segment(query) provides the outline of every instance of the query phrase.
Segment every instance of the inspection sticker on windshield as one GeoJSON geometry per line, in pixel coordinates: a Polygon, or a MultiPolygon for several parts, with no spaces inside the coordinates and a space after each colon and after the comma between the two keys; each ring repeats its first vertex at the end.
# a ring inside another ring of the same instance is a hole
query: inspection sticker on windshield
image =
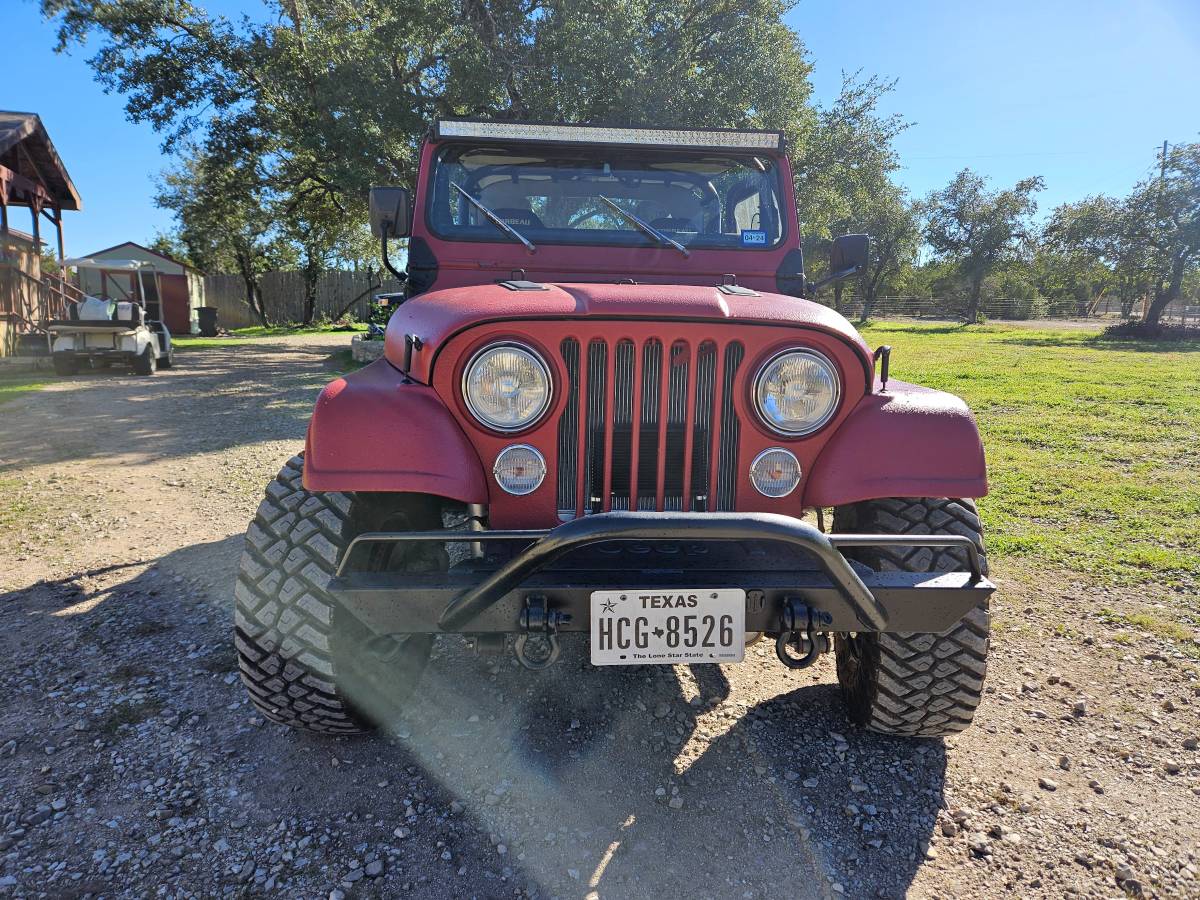
{"type": "Polygon", "coordinates": [[[740,589],[698,590],[651,589],[644,591],[633,590],[593,592],[591,596],[591,662],[595,665],[636,665],[719,662],[742,662],[745,646],[745,591],[740,589]]]}
{"type": "Polygon", "coordinates": [[[741,230],[741,244],[748,246],[765,246],[767,243],[767,234],[765,230],[741,230]]]}

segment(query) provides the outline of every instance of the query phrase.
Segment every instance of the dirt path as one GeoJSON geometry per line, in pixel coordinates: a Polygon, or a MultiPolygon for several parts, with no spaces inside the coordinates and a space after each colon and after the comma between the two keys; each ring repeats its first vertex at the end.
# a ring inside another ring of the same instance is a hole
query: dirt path
{"type": "Polygon", "coordinates": [[[456,638],[440,642],[419,700],[391,739],[330,740],[288,731],[256,717],[235,677],[230,637],[230,593],[242,532],[267,481],[300,445],[311,403],[344,336],[266,340],[181,354],[178,369],[147,379],[101,374],[64,382],[0,408],[0,800],[0,889],[16,895],[317,896],[798,897],[1200,895],[1196,857],[1200,832],[1199,692],[1188,646],[1125,629],[1096,613],[1123,600],[1069,584],[1054,593],[1029,591],[1023,574],[999,568],[998,633],[986,699],[974,728],[952,741],[893,741],[855,730],[843,717],[830,659],[798,675],[782,670],[765,642],[750,649],[746,664],[727,667],[592,669],[578,641],[546,673],[526,673],[509,658],[475,659],[456,638]]]}

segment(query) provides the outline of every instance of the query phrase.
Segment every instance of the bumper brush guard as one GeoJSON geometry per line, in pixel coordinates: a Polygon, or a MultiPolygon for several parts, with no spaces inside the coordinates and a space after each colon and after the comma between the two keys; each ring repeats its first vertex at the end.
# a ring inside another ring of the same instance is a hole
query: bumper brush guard
{"type": "Polygon", "coordinates": [[[747,593],[746,630],[778,633],[777,654],[791,668],[810,664],[826,641],[819,632],[941,632],[950,628],[994,591],[994,585],[983,576],[979,550],[969,537],[954,535],[827,534],[794,517],[772,514],[652,512],[608,512],[571,520],[551,530],[378,532],[360,534],[350,543],[329,588],[351,612],[378,633],[554,634],[558,631],[588,631],[591,591],[611,587],[616,576],[633,589],[674,588],[744,588],[747,593]],[[704,572],[651,568],[620,574],[611,569],[555,568],[553,564],[573,552],[613,541],[676,542],[780,543],[807,553],[816,568],[754,570],[721,568],[704,572]],[[358,549],[372,544],[406,542],[483,543],[517,541],[528,545],[495,568],[482,558],[444,573],[359,572],[350,565],[358,549]],[[964,552],[970,571],[930,572],[875,572],[844,557],[842,548],[866,546],[953,548],[964,552]],[[790,642],[806,655],[799,659],[786,654],[790,642]],[[539,611],[531,622],[531,606],[539,611]]]}

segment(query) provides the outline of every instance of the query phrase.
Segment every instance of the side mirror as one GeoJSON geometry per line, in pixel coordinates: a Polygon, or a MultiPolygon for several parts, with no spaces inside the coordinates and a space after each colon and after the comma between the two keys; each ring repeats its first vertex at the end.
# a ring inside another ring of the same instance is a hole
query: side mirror
{"type": "Polygon", "coordinates": [[[410,194],[407,189],[395,187],[371,187],[369,194],[369,217],[372,234],[377,238],[398,238],[408,236],[411,231],[410,208],[410,194]]]}
{"type": "Polygon", "coordinates": [[[833,242],[830,254],[830,273],[849,275],[859,273],[866,269],[869,257],[870,239],[868,235],[862,234],[848,234],[836,237],[833,242]]]}

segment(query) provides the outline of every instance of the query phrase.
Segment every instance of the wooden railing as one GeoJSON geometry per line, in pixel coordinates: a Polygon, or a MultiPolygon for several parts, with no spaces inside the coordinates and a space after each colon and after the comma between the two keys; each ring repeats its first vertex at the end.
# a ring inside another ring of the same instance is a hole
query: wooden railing
{"type": "Polygon", "coordinates": [[[66,317],[68,304],[82,299],[85,295],[79,288],[57,275],[45,273],[40,280],[16,267],[5,267],[0,273],[6,282],[3,289],[7,295],[4,311],[17,323],[18,332],[42,332],[47,321],[66,317]]]}

